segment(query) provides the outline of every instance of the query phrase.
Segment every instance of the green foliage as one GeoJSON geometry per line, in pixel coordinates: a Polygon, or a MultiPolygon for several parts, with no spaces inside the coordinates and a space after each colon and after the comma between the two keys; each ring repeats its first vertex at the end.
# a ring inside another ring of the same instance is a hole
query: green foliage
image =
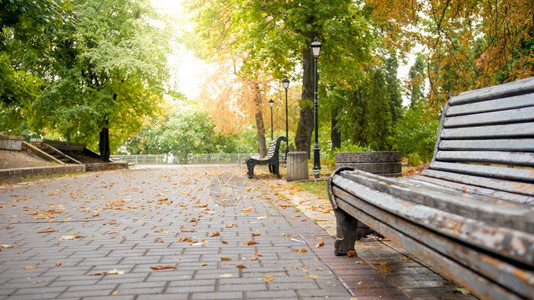
{"type": "Polygon", "coordinates": [[[170,153],[177,157],[181,161],[186,162],[189,154],[234,153],[248,153],[257,151],[253,149],[257,146],[254,130],[249,130],[238,136],[237,134],[224,135],[216,131],[214,123],[207,111],[202,111],[195,105],[189,104],[184,101],[175,103],[174,108],[170,113],[162,118],[154,118],[150,125],[145,125],[141,131],[134,136],[130,137],[124,145],[125,152],[131,154],[155,154],[170,153]]]}
{"type": "Polygon", "coordinates": [[[44,85],[43,95],[33,105],[41,114],[36,115],[32,123],[35,128],[49,128],[74,141],[94,145],[99,139],[98,133],[109,127],[111,131],[110,140],[111,148],[116,148],[129,136],[140,129],[143,121],[157,111],[164,89],[163,85],[168,76],[166,66],[166,56],[169,38],[166,31],[151,20],[153,16],[145,0],[90,0],[76,0],[74,10],[76,17],[76,27],[61,31],[58,35],[61,41],[52,55],[55,62],[50,68],[54,75],[44,85]]]}
{"type": "Polygon", "coordinates": [[[434,150],[439,124],[439,118],[431,114],[428,110],[428,104],[425,102],[420,102],[407,109],[407,110],[404,116],[397,124],[395,128],[394,145],[395,149],[402,152],[404,155],[415,154],[424,162],[427,162],[431,160],[434,150]]]}

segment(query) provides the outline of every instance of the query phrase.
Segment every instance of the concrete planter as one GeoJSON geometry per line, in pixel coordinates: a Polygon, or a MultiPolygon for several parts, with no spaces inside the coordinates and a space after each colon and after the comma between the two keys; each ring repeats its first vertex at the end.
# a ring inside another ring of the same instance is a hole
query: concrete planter
{"type": "Polygon", "coordinates": [[[346,167],[384,176],[391,177],[400,177],[402,173],[401,153],[397,151],[378,151],[374,152],[353,152],[335,153],[335,164],[336,168],[346,167]]]}
{"type": "Polygon", "coordinates": [[[308,166],[307,162],[308,160],[308,156],[307,152],[304,151],[300,152],[288,152],[287,157],[287,181],[302,180],[308,180],[308,166]]]}

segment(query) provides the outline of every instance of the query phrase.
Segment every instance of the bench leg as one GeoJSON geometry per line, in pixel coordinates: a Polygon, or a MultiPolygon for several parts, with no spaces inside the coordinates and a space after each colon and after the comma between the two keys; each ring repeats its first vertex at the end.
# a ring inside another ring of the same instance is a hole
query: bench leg
{"type": "Polygon", "coordinates": [[[358,232],[357,230],[359,221],[344,211],[340,209],[336,209],[335,211],[336,221],[337,239],[334,244],[335,248],[334,253],[337,256],[347,255],[348,251],[355,251],[354,247],[355,243],[358,238],[358,232]]]}
{"type": "Polygon", "coordinates": [[[256,165],[247,163],[247,167],[248,171],[247,174],[249,179],[252,179],[253,178],[254,166],[256,165]]]}
{"type": "Polygon", "coordinates": [[[279,171],[279,165],[272,165],[273,171],[272,173],[276,174],[277,178],[281,179],[279,178],[281,178],[279,171]]]}

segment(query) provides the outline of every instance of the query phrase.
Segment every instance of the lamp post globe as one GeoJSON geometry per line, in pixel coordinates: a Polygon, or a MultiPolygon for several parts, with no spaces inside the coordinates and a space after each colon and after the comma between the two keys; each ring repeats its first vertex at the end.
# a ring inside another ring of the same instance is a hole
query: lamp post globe
{"type": "Polygon", "coordinates": [[[317,69],[318,63],[318,59],[322,45],[318,40],[316,36],[314,40],[310,45],[314,59],[314,121],[315,129],[314,127],[315,135],[315,141],[313,149],[314,156],[313,157],[313,171],[315,178],[319,177],[321,168],[320,163],[320,149],[318,139],[318,73],[317,69]]]}
{"type": "Polygon", "coordinates": [[[288,160],[287,159],[287,155],[289,151],[289,147],[288,145],[289,141],[288,136],[288,90],[290,82],[288,78],[286,76],[282,81],[284,89],[285,89],[285,111],[286,139],[286,145],[284,159],[288,160]]]}
{"type": "Polygon", "coordinates": [[[270,110],[271,114],[271,140],[274,140],[273,131],[273,112],[272,108],[273,109],[274,102],[271,98],[269,101],[270,110]]]}

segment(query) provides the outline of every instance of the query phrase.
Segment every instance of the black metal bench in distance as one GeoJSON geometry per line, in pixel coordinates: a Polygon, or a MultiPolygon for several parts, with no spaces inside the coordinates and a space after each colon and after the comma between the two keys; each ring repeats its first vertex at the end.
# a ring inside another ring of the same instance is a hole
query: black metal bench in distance
{"type": "Polygon", "coordinates": [[[282,136],[270,142],[267,154],[264,158],[251,157],[247,158],[245,162],[248,170],[247,174],[249,179],[253,178],[254,169],[255,165],[269,165],[269,169],[270,173],[275,174],[279,178],[281,177],[279,173],[279,156],[280,142],[284,141],[288,142],[286,138],[282,136]]]}
{"type": "Polygon", "coordinates": [[[451,98],[444,108],[433,159],[428,167],[420,175],[404,178],[388,178],[360,171],[338,170],[331,176],[328,188],[331,201],[338,223],[338,235],[343,237],[335,242],[335,255],[342,255],[354,249],[355,240],[359,238],[357,230],[358,223],[362,222],[402,246],[423,261],[483,299],[534,299],[534,77],[505,84],[463,93],[451,98]]]}

